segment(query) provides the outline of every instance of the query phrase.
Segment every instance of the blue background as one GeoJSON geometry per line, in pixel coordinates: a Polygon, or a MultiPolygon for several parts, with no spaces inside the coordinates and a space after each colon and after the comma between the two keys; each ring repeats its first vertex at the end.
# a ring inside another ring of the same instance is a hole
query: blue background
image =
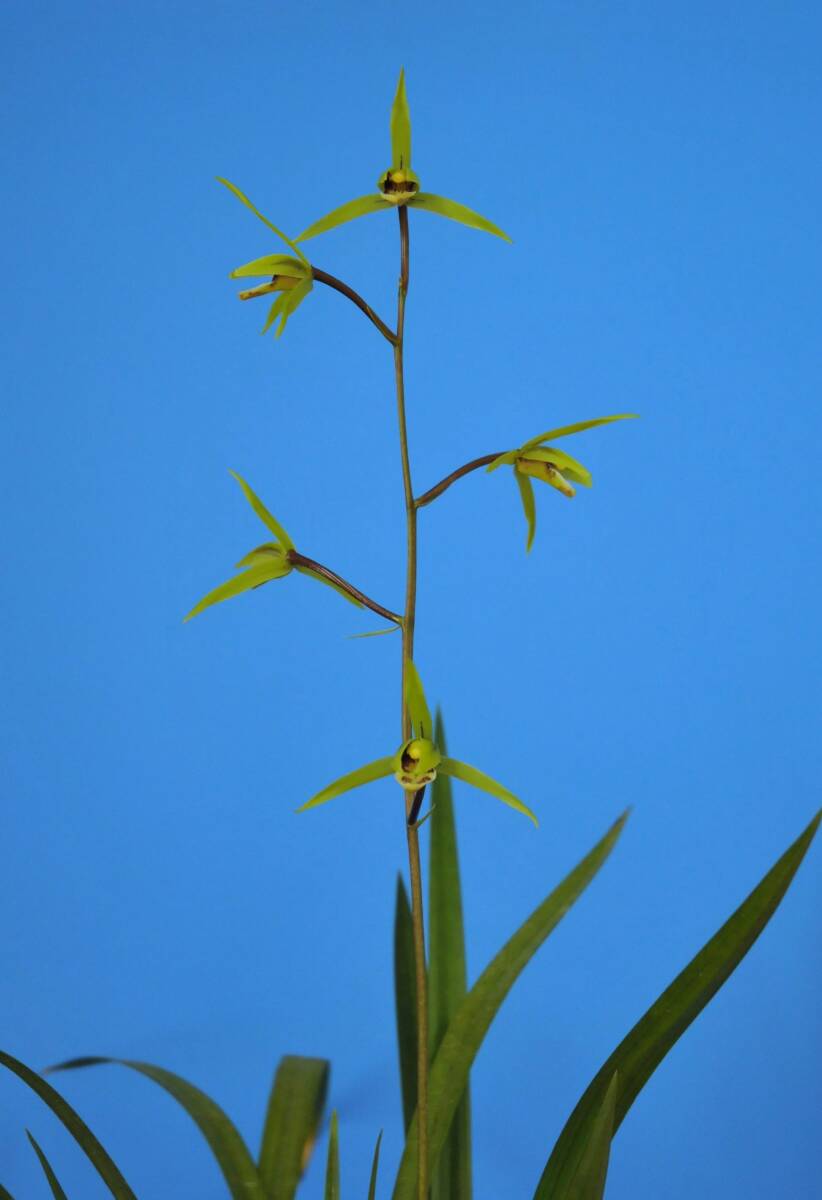
{"type": "MultiPolygon", "coordinates": [[[[627,410],[643,417],[566,442],[596,476],[573,503],[541,487],[536,547],[527,558],[516,491],[507,472],[467,478],[421,515],[418,659],[431,697],[444,706],[452,751],[501,777],[540,812],[541,830],[476,792],[457,796],[471,977],[628,803],[635,811],[614,857],[516,985],[474,1067],[476,1200],[530,1196],[562,1123],[600,1062],[804,826],[820,803],[820,323],[819,8],[813,4],[493,3],[392,5],[7,3],[2,17],[3,285],[3,835],[0,1045],[36,1066],[85,1052],[137,1057],[176,1069],[216,1096],[256,1147],[272,1070],[283,1052],[325,1055],[334,1060],[331,1102],[340,1110],[344,1195],[365,1195],[373,1137],[384,1127],[384,1196],[402,1146],[390,962],[394,879],[405,863],[399,799],[386,783],[297,819],[294,807],[334,776],[397,743],[399,640],[346,640],[376,623],[299,575],[213,610],[184,627],[180,617],[265,535],[225,469],[244,473],[303,548],[394,608],[402,605],[404,526],[389,348],[349,303],[318,286],[278,342],[258,337],[265,304],[238,305],[228,269],[277,247],[265,229],[212,179],[226,174],[292,234],[341,201],[369,190],[388,161],[387,115],[400,63],[405,63],[422,187],[469,203],[511,231],[514,245],[414,212],[407,333],[410,436],[418,492],[462,462],[566,422],[627,410]]],[[[811,1195],[818,1184],[820,859],[817,847],[753,953],[648,1084],[614,1144],[608,1199],[811,1195]]],[[[103,1140],[142,1199],[224,1197],[218,1170],[190,1120],[154,1085],[114,1068],[63,1078],[62,1088],[103,1140]]],[[[0,1180],[24,1200],[48,1195],[22,1129],[33,1128],[75,1198],[106,1194],[68,1135],[16,1079],[0,1078],[0,1180]]],[[[397,269],[394,219],[365,218],[311,244],[314,262],[350,281],[391,321],[397,269]]],[[[324,1146],[314,1159],[302,1195],[320,1197],[324,1146]]]]}

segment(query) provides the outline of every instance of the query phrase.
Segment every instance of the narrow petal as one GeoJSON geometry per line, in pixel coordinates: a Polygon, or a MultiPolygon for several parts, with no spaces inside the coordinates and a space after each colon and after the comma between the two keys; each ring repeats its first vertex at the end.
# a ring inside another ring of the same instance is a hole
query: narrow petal
{"type": "Polygon", "coordinates": [[[281,315],[285,302],[285,293],[281,292],[273,303],[270,309],[265,323],[261,331],[261,335],[265,335],[275,322],[281,315]]]}
{"type": "Polygon", "coordinates": [[[387,209],[391,207],[379,193],[371,193],[348,202],[333,210],[322,218],[315,222],[299,235],[298,242],[307,240],[363,215],[387,209]]]}
{"type": "Polygon", "coordinates": [[[509,791],[496,781],[474,767],[455,759],[443,757],[439,766],[440,771],[488,793],[502,801],[509,806],[528,817],[538,827],[538,822],[536,816],[528,807],[509,791]]]}
{"type": "Polygon", "coordinates": [[[528,532],[526,546],[526,552],[530,552],[534,539],[536,527],[536,512],[533,488],[529,478],[515,468],[513,473],[519,488],[523,508],[528,526],[528,532]]]}
{"type": "Polygon", "coordinates": [[[271,531],[286,550],[294,549],[294,543],[281,525],[273,516],[255,493],[242,477],[231,469],[229,472],[239,483],[249,503],[256,514],[271,531]]]}
{"type": "Polygon", "coordinates": [[[400,630],[401,625],[393,624],[385,628],[352,635],[346,635],[349,640],[355,640],[369,638],[379,636],[396,632],[400,630]]]}
{"type": "Polygon", "coordinates": [[[292,568],[284,558],[278,561],[272,558],[269,562],[264,562],[250,567],[234,578],[225,582],[207,594],[184,618],[185,623],[206,609],[218,603],[241,594],[246,591],[260,586],[272,580],[287,575],[292,568]]]}
{"type": "Polygon", "coordinates": [[[277,543],[269,542],[253,549],[234,565],[237,570],[263,562],[273,557],[284,560],[283,548],[277,543]]]}
{"type": "Polygon", "coordinates": [[[410,113],[406,95],[404,69],[401,69],[397,87],[391,110],[390,125],[392,152],[392,169],[407,169],[411,167],[411,132],[410,113]]]}
{"type": "Polygon", "coordinates": [[[306,271],[305,265],[301,260],[289,255],[272,254],[258,258],[235,269],[230,272],[229,278],[258,277],[282,274],[303,277],[306,271]]]}
{"type": "Polygon", "coordinates": [[[468,226],[497,236],[509,242],[513,241],[506,233],[490,221],[471,209],[457,202],[439,196],[426,193],[418,193],[407,202],[409,206],[418,207],[428,211],[433,212],[468,226]]]}
{"type": "Polygon", "coordinates": [[[433,732],[433,723],[421,680],[416,666],[412,660],[408,659],[405,665],[405,693],[407,705],[416,736],[420,738],[431,739],[433,732]]]}
{"type": "Polygon", "coordinates": [[[570,435],[613,422],[625,419],[637,419],[639,414],[618,414],[589,420],[550,430],[531,439],[520,447],[521,451],[527,450],[541,443],[553,440],[559,437],[570,435]]]}
{"type": "Polygon", "coordinates": [[[223,177],[217,177],[217,181],[224,185],[269,228],[287,245],[292,249],[305,266],[311,268],[308,260],[298,246],[259,211],[240,189],[223,177]]]}
{"type": "Polygon", "coordinates": [[[514,449],[501,455],[492,462],[485,470],[489,473],[497,469],[501,466],[514,463],[519,453],[519,449],[514,449]]]}
{"type": "Polygon", "coordinates": [[[310,277],[305,279],[296,286],[283,294],[283,303],[280,313],[280,322],[275,336],[279,338],[284,331],[288,320],[312,289],[312,280],[310,277]]]}
{"type": "Polygon", "coordinates": [[[528,449],[527,454],[523,456],[529,459],[552,464],[565,475],[587,487],[592,487],[592,478],[590,472],[577,460],[563,451],[551,447],[535,446],[528,449]]]}
{"type": "Polygon", "coordinates": [[[341,777],[319,792],[295,811],[302,812],[320,805],[335,798],[348,791],[366,784],[388,776],[392,773],[392,757],[385,757],[369,763],[341,777]]]}

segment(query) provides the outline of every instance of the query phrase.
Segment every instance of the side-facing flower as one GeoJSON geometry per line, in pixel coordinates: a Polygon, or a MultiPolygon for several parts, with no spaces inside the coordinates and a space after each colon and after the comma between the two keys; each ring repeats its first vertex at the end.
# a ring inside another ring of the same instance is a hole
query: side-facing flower
{"type": "Polygon", "coordinates": [[[582,464],[565,452],[545,443],[562,437],[620,420],[634,418],[638,414],[620,414],[581,422],[548,431],[497,457],[486,469],[489,473],[504,465],[511,465],[519,490],[528,527],[526,550],[530,552],[536,531],[536,508],[531,478],[537,479],[549,484],[568,498],[575,496],[574,483],[589,487],[593,484],[591,474],[582,464]]]}
{"type": "Polygon", "coordinates": [[[303,242],[357,217],[399,206],[406,206],[434,213],[510,241],[510,237],[491,221],[462,204],[440,196],[420,191],[419,179],[411,168],[411,122],[405,87],[404,71],[401,70],[390,116],[390,125],[392,156],[389,168],[382,173],[377,182],[377,191],[347,202],[312,224],[300,234],[296,241],[303,242]]]}
{"type": "Polygon", "coordinates": [[[213,605],[259,587],[275,579],[283,578],[295,569],[331,587],[351,603],[362,608],[361,603],[318,572],[291,560],[296,553],[294,543],[284,528],[274,517],[242,477],[231,470],[231,475],[237,480],[254,512],[274,535],[275,540],[267,542],[251,550],[234,565],[242,572],[206,594],[184,618],[186,622],[213,605]]]}
{"type": "Polygon", "coordinates": [[[412,737],[403,743],[395,753],[373,761],[339,778],[316,794],[296,811],[301,812],[318,806],[360,786],[392,775],[404,790],[418,794],[441,772],[488,793],[531,819],[536,826],[538,822],[533,811],[501,784],[469,764],[443,755],[433,740],[433,724],[421,681],[414,663],[406,661],[406,679],[405,694],[412,725],[412,737]]]}
{"type": "Polygon", "coordinates": [[[224,185],[286,244],[293,251],[293,255],[271,254],[258,258],[235,269],[230,273],[229,278],[265,277],[267,282],[238,293],[242,301],[273,293],[280,293],[271,307],[261,333],[265,334],[278,319],[279,321],[275,336],[280,338],[289,318],[312,289],[313,279],[311,264],[299,247],[267,219],[236,186],[224,178],[218,177],[218,181],[224,185]]]}

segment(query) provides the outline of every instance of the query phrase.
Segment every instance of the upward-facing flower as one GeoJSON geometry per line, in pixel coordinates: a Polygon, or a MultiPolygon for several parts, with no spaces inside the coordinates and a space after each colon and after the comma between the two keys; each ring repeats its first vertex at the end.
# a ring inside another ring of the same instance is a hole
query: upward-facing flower
{"type": "Polygon", "coordinates": [[[309,226],[295,241],[302,242],[358,217],[402,205],[437,214],[510,241],[510,237],[492,222],[464,205],[437,195],[421,191],[418,177],[411,168],[411,122],[405,87],[404,73],[401,69],[390,118],[392,158],[390,167],[382,173],[377,182],[377,191],[347,202],[309,226]]]}

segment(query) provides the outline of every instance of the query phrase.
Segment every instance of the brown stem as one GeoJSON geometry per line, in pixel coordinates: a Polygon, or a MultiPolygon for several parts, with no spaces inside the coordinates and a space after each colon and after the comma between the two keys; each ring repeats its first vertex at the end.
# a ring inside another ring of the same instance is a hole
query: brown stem
{"type": "Polygon", "coordinates": [[[505,451],[495,453],[483,456],[471,461],[452,472],[431,489],[415,500],[415,505],[418,509],[428,504],[437,498],[455,482],[460,478],[473,471],[489,464],[502,455],[505,451]]]}
{"type": "Polygon", "coordinates": [[[399,626],[403,626],[403,618],[380,605],[340,576],[323,565],[293,549],[287,552],[287,559],[295,566],[307,569],[322,577],[343,591],[349,596],[389,621],[399,626]]]}
{"type": "Polygon", "coordinates": [[[392,345],[396,345],[397,337],[373,310],[361,296],[348,285],[332,275],[315,267],[312,267],[312,275],[314,279],[338,291],[349,299],[361,310],[392,345]]]}

